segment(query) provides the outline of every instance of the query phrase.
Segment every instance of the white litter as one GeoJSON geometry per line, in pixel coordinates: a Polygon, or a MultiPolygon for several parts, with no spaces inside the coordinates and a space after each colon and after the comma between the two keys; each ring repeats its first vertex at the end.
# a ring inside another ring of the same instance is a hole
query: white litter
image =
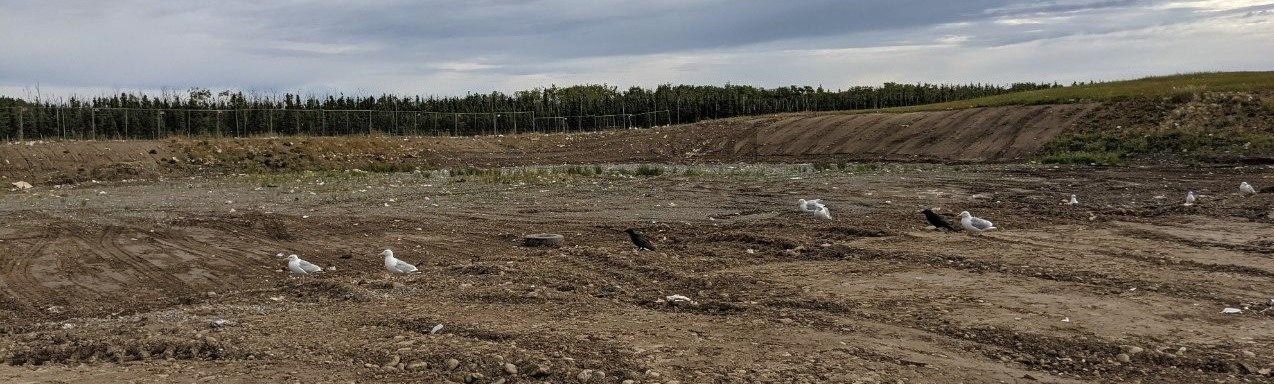
{"type": "Polygon", "coordinates": [[[437,324],[430,330],[430,334],[435,334],[442,330],[445,327],[441,324],[437,324]]]}
{"type": "Polygon", "coordinates": [[[11,183],[16,189],[20,190],[24,190],[33,188],[33,186],[27,182],[23,181],[20,181],[11,183]]]}
{"type": "Polygon", "coordinates": [[[1221,312],[1223,314],[1241,314],[1242,310],[1238,308],[1226,307],[1228,308],[1224,308],[1221,312]]]}

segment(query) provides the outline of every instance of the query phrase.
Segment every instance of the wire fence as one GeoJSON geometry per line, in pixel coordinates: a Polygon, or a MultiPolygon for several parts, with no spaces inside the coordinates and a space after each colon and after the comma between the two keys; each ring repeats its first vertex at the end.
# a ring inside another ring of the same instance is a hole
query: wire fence
{"type": "Polygon", "coordinates": [[[561,133],[649,127],[672,124],[673,118],[669,110],[603,115],[577,115],[573,116],[539,115],[533,111],[467,112],[293,109],[206,109],[70,107],[56,106],[21,106],[0,108],[0,130],[5,141],[60,140],[157,139],[171,137],[234,137],[292,135],[333,136],[337,135],[370,134],[425,136],[463,136],[529,133],[561,133]]]}

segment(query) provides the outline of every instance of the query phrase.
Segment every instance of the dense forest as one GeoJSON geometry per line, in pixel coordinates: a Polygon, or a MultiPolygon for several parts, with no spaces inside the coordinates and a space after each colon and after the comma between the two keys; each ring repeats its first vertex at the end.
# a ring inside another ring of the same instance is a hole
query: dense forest
{"type": "Polygon", "coordinates": [[[706,119],[785,112],[867,109],[916,105],[975,98],[1011,92],[1059,87],[1048,83],[1017,83],[1007,86],[978,84],[950,85],[886,83],[878,87],[855,87],[845,90],[792,86],[772,89],[735,85],[716,86],[662,85],[652,89],[633,87],[624,90],[604,85],[553,87],[512,93],[470,94],[462,97],[348,96],[259,95],[228,91],[218,92],[197,88],[182,92],[165,92],[159,95],[125,93],[91,98],[73,98],[57,101],[16,99],[0,96],[0,128],[7,140],[157,138],[173,135],[192,136],[238,136],[292,134],[325,135],[380,133],[387,134],[464,135],[595,130],[697,122],[706,119]]]}

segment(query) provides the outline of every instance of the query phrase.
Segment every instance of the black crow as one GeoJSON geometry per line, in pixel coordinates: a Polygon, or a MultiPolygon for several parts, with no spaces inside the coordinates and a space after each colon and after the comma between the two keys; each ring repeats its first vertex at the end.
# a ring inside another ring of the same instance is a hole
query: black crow
{"type": "Polygon", "coordinates": [[[922,211],[922,212],[929,223],[938,229],[945,229],[949,231],[957,231],[943,216],[937,214],[930,209],[926,209],[922,211]]]}
{"type": "Polygon", "coordinates": [[[634,229],[631,228],[624,231],[629,235],[632,242],[639,250],[647,250],[654,251],[655,248],[649,239],[642,233],[634,229]]]}

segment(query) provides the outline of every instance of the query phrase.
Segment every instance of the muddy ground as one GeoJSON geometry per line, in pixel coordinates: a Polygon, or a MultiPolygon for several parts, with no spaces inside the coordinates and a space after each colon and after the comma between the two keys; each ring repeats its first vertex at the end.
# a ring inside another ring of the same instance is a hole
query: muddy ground
{"type": "Polygon", "coordinates": [[[4,192],[0,203],[5,219],[0,235],[0,382],[469,382],[473,383],[944,382],[1269,382],[1274,362],[1274,194],[1238,196],[1238,181],[1274,186],[1271,168],[1085,168],[991,165],[852,164],[822,172],[801,165],[666,166],[658,176],[636,176],[631,165],[589,168],[527,168],[492,174],[313,172],[87,183],[4,192]],[[981,236],[928,229],[917,210],[932,206],[950,217],[964,209],[995,222],[1003,230],[981,236]],[[318,276],[290,277],[277,253],[293,253],[332,270],[318,276]],[[395,277],[383,272],[379,252],[386,247],[419,266],[422,273],[395,277]],[[521,236],[541,232],[563,233],[567,244],[557,249],[521,247],[521,236]],[[822,197],[834,215],[829,222],[795,211],[800,197],[822,197]],[[636,252],[621,230],[636,227],[654,238],[658,251],[636,252]],[[1202,195],[1196,207],[1181,206],[1188,188],[1202,195]],[[683,294],[696,302],[673,306],[660,299],[683,294]],[[1073,192],[1081,205],[1061,204],[1073,192]]]}

